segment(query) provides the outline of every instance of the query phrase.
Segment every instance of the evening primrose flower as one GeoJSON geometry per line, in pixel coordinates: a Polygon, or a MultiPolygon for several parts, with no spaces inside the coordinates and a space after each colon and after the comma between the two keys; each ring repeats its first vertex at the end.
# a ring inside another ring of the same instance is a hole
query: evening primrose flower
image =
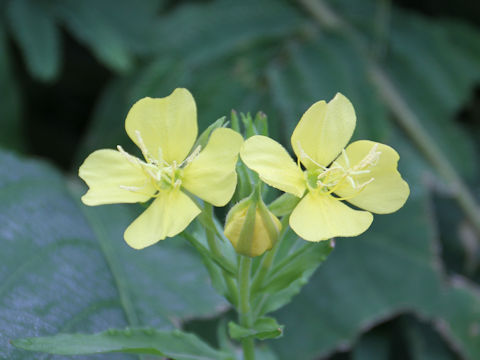
{"type": "Polygon", "coordinates": [[[355,110],[349,100],[338,92],[330,102],[320,101],[312,105],[304,114],[292,134],[291,143],[298,160],[296,164],[279,143],[265,136],[254,136],[246,140],[240,152],[243,162],[250,168],[259,174],[260,178],[269,185],[301,198],[291,214],[289,221],[291,227],[303,240],[318,241],[338,236],[346,237],[359,235],[368,229],[374,219],[372,213],[383,214],[394,212],[403,206],[409,194],[409,187],[397,170],[399,156],[395,150],[384,144],[363,140],[354,142],[345,148],[353,133],[356,122],[355,110]],[[347,201],[351,204],[366,211],[353,209],[342,201],[347,201]]]}
{"type": "Polygon", "coordinates": [[[118,146],[117,150],[107,149],[98,150],[88,156],[79,169],[79,176],[90,186],[88,191],[81,199],[87,205],[146,202],[153,197],[153,202],[125,231],[124,238],[132,248],[141,249],[167,237],[172,237],[182,232],[201,211],[185,190],[216,206],[223,206],[230,200],[235,190],[237,179],[235,167],[239,150],[243,141],[241,135],[228,128],[219,128],[213,131],[207,144],[203,150],[200,145],[192,149],[197,137],[196,103],[188,90],[179,88],[165,98],[143,98],[133,105],[127,116],[125,124],[126,131],[131,139],[141,150],[144,160],[131,155],[118,146]]]}

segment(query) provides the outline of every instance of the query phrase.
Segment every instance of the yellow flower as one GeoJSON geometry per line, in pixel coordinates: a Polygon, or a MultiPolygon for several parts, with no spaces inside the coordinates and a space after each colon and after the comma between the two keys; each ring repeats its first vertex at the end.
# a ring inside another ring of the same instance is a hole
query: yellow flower
{"type": "Polygon", "coordinates": [[[258,256],[271,249],[277,240],[281,229],[281,222],[269,211],[258,193],[253,196],[245,199],[235,205],[227,214],[224,231],[225,236],[228,238],[237,252],[243,255],[254,257],[258,256]]]}
{"type": "Polygon", "coordinates": [[[356,120],[354,108],[346,97],[338,93],[330,102],[320,101],[314,104],[305,112],[292,135],[291,143],[298,160],[296,164],[287,152],[279,143],[265,136],[254,136],[246,140],[240,152],[241,158],[248,167],[257,172],[264,182],[281,190],[302,198],[291,214],[289,222],[293,230],[305,240],[318,241],[338,236],[357,236],[368,229],[373,219],[372,213],[384,214],[396,211],[404,204],[409,194],[408,184],[402,179],[397,169],[399,156],[395,150],[384,144],[363,140],[354,142],[345,148],[354,131],[356,120]],[[346,205],[343,200],[368,211],[355,210],[346,205]]]}
{"type": "Polygon", "coordinates": [[[90,186],[88,191],[81,199],[87,205],[143,202],[155,198],[150,205],[125,231],[124,238],[131,247],[139,249],[149,246],[167,237],[172,237],[183,231],[194,218],[200,213],[200,209],[184,191],[185,190],[216,206],[223,206],[230,200],[235,190],[237,179],[235,169],[238,153],[243,141],[241,135],[228,128],[220,128],[213,131],[204,150],[199,147],[192,149],[197,137],[197,125],[195,100],[187,89],[176,89],[171,95],[160,99],[144,98],[133,105],[126,118],[125,126],[127,133],[134,143],[140,148],[145,160],[140,159],[127,153],[118,145],[117,150],[105,149],[96,151],[86,158],[79,170],[79,176],[90,186]]]}

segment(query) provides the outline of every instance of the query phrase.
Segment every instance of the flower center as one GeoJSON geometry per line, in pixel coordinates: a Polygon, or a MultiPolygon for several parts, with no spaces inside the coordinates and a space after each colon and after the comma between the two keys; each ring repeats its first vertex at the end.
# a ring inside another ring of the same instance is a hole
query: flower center
{"type": "Polygon", "coordinates": [[[321,195],[329,195],[347,184],[352,188],[353,192],[347,197],[337,198],[339,200],[345,200],[350,199],[358,195],[364,188],[375,180],[373,177],[365,176],[371,172],[372,168],[378,163],[381,153],[378,149],[378,144],[374,144],[366,156],[359,161],[356,165],[352,166],[345,150],[342,151],[344,166],[340,163],[338,158],[332,163],[330,167],[325,167],[315,162],[311,159],[318,167],[316,169],[305,171],[308,189],[321,195]]]}
{"type": "MultiPolygon", "coordinates": [[[[137,165],[140,165],[146,177],[146,181],[150,181],[153,186],[157,190],[153,197],[158,197],[161,191],[172,189],[179,189],[182,183],[183,168],[197,157],[200,152],[201,148],[199,145],[182,163],[179,164],[174,160],[170,163],[163,159],[163,153],[161,148],[159,146],[157,158],[152,155],[147,148],[139,131],[135,131],[137,138],[139,147],[145,159],[145,162],[125,152],[121,146],[117,146],[118,151],[122,153],[126,158],[129,161],[137,165]]],[[[143,188],[128,186],[120,186],[128,191],[141,192],[143,188]]]]}

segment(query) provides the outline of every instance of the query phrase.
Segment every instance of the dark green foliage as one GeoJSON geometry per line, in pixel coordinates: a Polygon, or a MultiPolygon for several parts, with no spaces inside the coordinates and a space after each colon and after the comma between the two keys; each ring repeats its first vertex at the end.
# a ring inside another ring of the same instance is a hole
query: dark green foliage
{"type": "MultiPolygon", "coordinates": [[[[136,151],[123,128],[128,108],[143,96],[164,97],[176,87],[189,87],[197,101],[200,131],[232,111],[268,114],[269,133],[289,148],[291,133],[304,111],[317,100],[329,100],[340,91],[354,103],[358,119],[354,139],[372,139],[392,145],[400,153],[400,170],[410,185],[412,195],[404,209],[393,215],[377,216],[370,231],[355,239],[339,239],[325,264],[315,271],[331,250],[328,242],[312,246],[290,236],[280,254],[304,248],[295,265],[282,268],[267,283],[266,293],[279,291],[276,296],[259,295],[264,314],[288,305],[274,314],[285,327],[282,339],[267,341],[268,347],[259,348],[259,359],[324,359],[340,349],[351,353],[336,356],[353,360],[416,359],[480,359],[480,254],[478,237],[454,200],[455,196],[419,144],[392,116],[393,108],[372,77],[372,64],[383,71],[448,161],[480,199],[478,103],[473,89],[480,83],[480,30],[460,19],[429,17],[394,6],[384,8],[388,1],[329,0],[323,2],[337,15],[319,20],[302,1],[276,0],[146,1],[124,0],[0,0],[0,147],[35,156],[39,153],[28,140],[25,115],[31,108],[31,98],[45,96],[28,85],[47,86],[66,80],[65,97],[78,104],[64,71],[71,43],[80,44],[97,63],[98,72],[81,74],[86,84],[101,74],[109,80],[95,95],[96,103],[81,103],[87,114],[81,135],[71,131],[79,146],[59,138],[59,133],[42,121],[71,121],[69,111],[30,116],[39,132],[37,142],[60,154],[49,160],[60,164],[63,153],[76,154],[68,166],[74,172],[91,151],[123,145],[127,151],[136,151]],[[472,114],[461,124],[457,116],[468,103],[472,114]],[[400,347],[405,358],[394,354],[400,347]],[[291,278],[291,287],[282,286],[291,278]]],[[[199,257],[181,238],[171,239],[140,253],[129,249],[122,239],[123,231],[137,213],[134,206],[85,207],[78,201],[81,190],[67,190],[67,183],[77,188],[78,182],[41,161],[21,158],[1,150],[0,165],[0,358],[29,360],[33,354],[13,347],[9,341],[15,338],[52,335],[61,332],[95,333],[111,328],[150,326],[170,330],[189,319],[220,315],[228,304],[215,294],[199,257]]],[[[276,323],[251,334],[252,329],[235,329],[237,336],[277,336],[276,323]]],[[[131,359],[132,355],[108,354],[98,358],[131,359]]],[[[112,340],[113,334],[104,333],[93,337],[112,340]]],[[[214,266],[220,259],[206,259],[214,266]]],[[[35,353],[34,358],[50,358],[35,353]]]]}

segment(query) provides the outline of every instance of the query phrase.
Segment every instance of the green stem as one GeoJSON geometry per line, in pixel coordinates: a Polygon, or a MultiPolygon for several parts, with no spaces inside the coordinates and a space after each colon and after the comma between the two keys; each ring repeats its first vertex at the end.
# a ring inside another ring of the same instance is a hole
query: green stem
{"type": "MultiPolygon", "coordinates": [[[[211,204],[205,203],[204,210],[206,216],[208,217],[208,222],[212,225],[205,227],[207,241],[208,245],[214,256],[219,258],[223,258],[223,255],[219,249],[216,241],[215,232],[210,228],[215,226],[213,219],[213,208],[211,204]]],[[[237,290],[237,286],[232,278],[229,273],[222,269],[222,274],[228,290],[229,299],[234,306],[238,303],[237,290]]]]}
{"type": "Polygon", "coordinates": [[[180,235],[186,240],[202,255],[208,256],[211,259],[222,269],[226,271],[230,276],[236,276],[237,269],[233,264],[223,257],[219,257],[214,254],[201,243],[192,235],[184,230],[180,235]]]}
{"type": "Polygon", "coordinates": [[[400,125],[420,151],[430,163],[446,181],[453,192],[453,196],[471,223],[478,235],[480,235],[480,209],[473,195],[464,183],[452,165],[423,126],[420,120],[411,109],[379,65],[370,59],[368,55],[368,45],[349,24],[344,21],[320,0],[298,0],[312,15],[322,27],[335,31],[342,32],[348,36],[361,53],[363,53],[370,63],[369,68],[372,80],[400,125]]]}
{"type": "MultiPolygon", "coordinates": [[[[250,276],[252,260],[250,257],[240,256],[239,267],[239,277],[238,281],[239,285],[239,321],[240,325],[246,328],[251,328],[253,321],[251,314],[250,301],[250,276]]],[[[254,338],[248,338],[241,341],[244,355],[244,360],[255,360],[254,349],[254,338]]]]}

